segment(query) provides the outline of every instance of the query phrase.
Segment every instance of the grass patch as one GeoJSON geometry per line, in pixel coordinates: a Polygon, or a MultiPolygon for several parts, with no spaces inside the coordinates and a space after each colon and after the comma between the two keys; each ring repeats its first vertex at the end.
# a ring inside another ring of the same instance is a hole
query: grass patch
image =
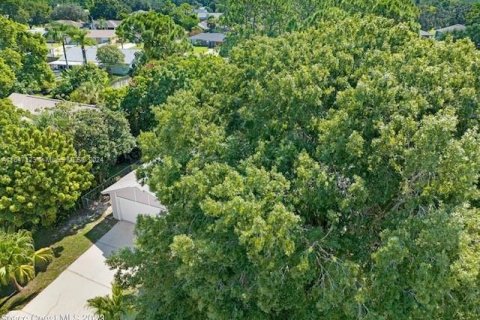
{"type": "Polygon", "coordinates": [[[8,299],[2,307],[3,310],[13,310],[22,308],[61,274],[72,263],[115,225],[116,221],[111,215],[103,214],[99,219],[89,222],[81,227],[75,226],[66,230],[64,234],[58,233],[53,230],[42,230],[34,234],[35,243],[38,248],[47,246],[51,246],[55,254],[55,258],[48,266],[46,270],[40,271],[34,279],[27,285],[23,291],[18,293],[11,298],[5,297],[0,298],[0,303],[4,300],[8,299]]]}
{"type": "Polygon", "coordinates": [[[208,52],[208,48],[206,47],[202,47],[194,46],[194,54],[200,55],[205,54],[208,52]]]}

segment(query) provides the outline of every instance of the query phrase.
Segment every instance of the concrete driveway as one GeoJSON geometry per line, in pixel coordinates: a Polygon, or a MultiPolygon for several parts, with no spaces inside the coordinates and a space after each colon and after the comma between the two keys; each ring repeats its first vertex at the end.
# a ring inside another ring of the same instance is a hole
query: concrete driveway
{"type": "Polygon", "coordinates": [[[121,248],[133,246],[134,224],[126,222],[120,221],[106,234],[73,263],[66,270],[35,298],[20,311],[16,311],[8,314],[8,316],[16,316],[20,318],[23,316],[27,319],[43,318],[54,319],[94,319],[88,316],[93,315],[93,311],[86,306],[87,300],[99,296],[104,296],[111,293],[111,283],[113,279],[115,271],[109,269],[105,263],[105,259],[110,256],[113,252],[121,248]]]}

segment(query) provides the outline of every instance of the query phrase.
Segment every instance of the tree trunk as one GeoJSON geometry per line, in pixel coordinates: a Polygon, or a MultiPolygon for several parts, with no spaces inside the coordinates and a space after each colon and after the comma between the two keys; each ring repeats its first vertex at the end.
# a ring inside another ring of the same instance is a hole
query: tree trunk
{"type": "Polygon", "coordinates": [[[12,284],[16,290],[18,292],[20,292],[25,288],[21,286],[18,282],[14,276],[12,279],[12,284]]]}
{"type": "Polygon", "coordinates": [[[85,45],[83,44],[82,43],[81,47],[83,59],[85,66],[87,63],[87,59],[85,45]]]}
{"type": "Polygon", "coordinates": [[[62,44],[64,56],[66,65],[67,70],[69,66],[68,64],[68,60],[66,52],[65,44],[65,40],[63,37],[62,42],[62,44]]]}

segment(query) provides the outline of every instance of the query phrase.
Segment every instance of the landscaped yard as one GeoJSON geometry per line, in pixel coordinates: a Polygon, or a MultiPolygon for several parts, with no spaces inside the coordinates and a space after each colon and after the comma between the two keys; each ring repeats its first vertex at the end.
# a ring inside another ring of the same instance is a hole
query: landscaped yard
{"type": "Polygon", "coordinates": [[[10,310],[16,309],[20,309],[45,288],[54,280],[72,263],[115,225],[116,221],[109,212],[105,212],[105,208],[100,208],[103,212],[99,214],[93,214],[90,212],[82,211],[74,215],[67,221],[53,229],[44,229],[34,234],[35,243],[37,248],[51,246],[55,254],[55,258],[44,271],[38,273],[36,277],[25,287],[23,291],[8,299],[8,290],[0,291],[0,305],[4,304],[0,309],[0,313],[10,310]]]}

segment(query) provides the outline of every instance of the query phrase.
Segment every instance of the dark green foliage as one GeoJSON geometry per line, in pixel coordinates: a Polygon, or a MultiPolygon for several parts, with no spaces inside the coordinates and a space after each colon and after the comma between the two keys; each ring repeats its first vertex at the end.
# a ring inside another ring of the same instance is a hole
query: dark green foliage
{"type": "Polygon", "coordinates": [[[6,16],[15,21],[23,24],[36,25],[43,24],[48,22],[51,10],[47,0],[2,0],[0,3],[0,14],[6,16]]]}
{"type": "Polygon", "coordinates": [[[50,18],[53,20],[66,20],[81,21],[85,21],[89,18],[85,11],[82,7],[76,4],[65,4],[63,5],[59,5],[54,8],[50,18]]]}
{"type": "Polygon", "coordinates": [[[37,120],[37,125],[43,128],[52,128],[70,137],[77,152],[86,152],[92,161],[92,172],[95,176],[98,182],[103,182],[111,168],[116,164],[118,157],[129,153],[135,147],[135,140],[130,133],[129,124],[122,113],[104,108],[100,109],[94,109],[76,110],[74,106],[65,105],[52,111],[45,111],[37,120]]]}
{"type": "Polygon", "coordinates": [[[136,137],[141,131],[148,131],[152,129],[156,122],[152,110],[153,106],[158,106],[166,102],[168,97],[174,94],[176,91],[189,88],[195,79],[200,79],[205,75],[210,74],[216,70],[221,64],[221,60],[217,58],[210,58],[200,59],[196,57],[184,58],[171,58],[165,61],[156,61],[148,63],[144,66],[132,80],[132,82],[121,102],[120,107],[127,115],[133,133],[136,137]]]}
{"type": "Polygon", "coordinates": [[[125,17],[131,10],[128,6],[121,1],[117,0],[96,0],[93,5],[90,9],[90,14],[93,19],[121,19],[125,17]]]}

